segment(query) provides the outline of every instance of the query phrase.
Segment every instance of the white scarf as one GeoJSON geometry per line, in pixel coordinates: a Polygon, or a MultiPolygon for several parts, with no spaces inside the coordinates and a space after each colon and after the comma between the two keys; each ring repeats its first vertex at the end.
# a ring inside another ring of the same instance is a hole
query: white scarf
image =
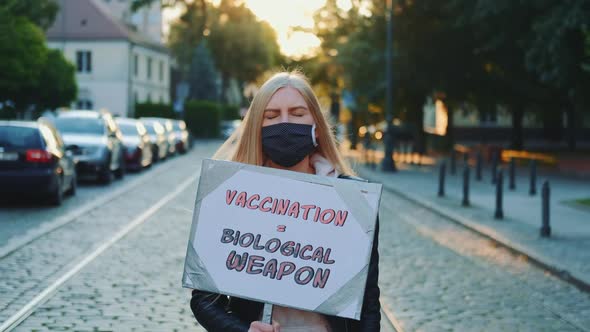
{"type": "Polygon", "coordinates": [[[310,158],[310,164],[314,167],[316,176],[317,175],[333,177],[338,177],[338,172],[333,166],[328,159],[327,159],[320,154],[316,152],[310,158]]]}

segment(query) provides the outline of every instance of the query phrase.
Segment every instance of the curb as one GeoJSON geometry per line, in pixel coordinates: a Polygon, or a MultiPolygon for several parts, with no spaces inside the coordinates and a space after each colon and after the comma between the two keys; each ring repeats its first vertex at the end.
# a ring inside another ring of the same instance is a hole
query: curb
{"type": "MultiPolygon", "coordinates": [[[[580,290],[585,292],[590,293],[590,281],[585,280],[575,276],[576,272],[568,271],[568,269],[561,267],[551,259],[537,254],[532,249],[521,245],[507,238],[492,228],[479,224],[448,209],[437,205],[416,195],[402,192],[387,183],[383,183],[383,188],[388,191],[428,210],[460,226],[492,241],[496,244],[505,248],[515,254],[524,256],[533,264],[547,271],[554,276],[573,285],[580,290]]],[[[360,175],[368,179],[372,180],[372,176],[363,169],[359,167],[358,171],[360,175]]]]}

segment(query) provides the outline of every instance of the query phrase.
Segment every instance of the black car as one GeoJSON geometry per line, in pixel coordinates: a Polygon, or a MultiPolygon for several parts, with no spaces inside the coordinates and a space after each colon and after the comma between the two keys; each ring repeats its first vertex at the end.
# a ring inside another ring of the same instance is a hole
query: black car
{"type": "Polygon", "coordinates": [[[123,178],[125,172],[124,155],[124,149],[122,141],[122,136],[116,123],[111,114],[105,111],[85,111],[68,111],[60,112],[54,120],[56,127],[60,132],[66,145],[74,153],[74,157],[77,163],[77,171],[79,176],[96,178],[106,184],[110,183],[114,177],[123,178]]]}
{"type": "Polygon", "coordinates": [[[75,194],[77,181],[75,165],[71,152],[66,150],[60,135],[51,123],[41,120],[36,122],[32,121],[0,121],[0,194],[5,195],[25,194],[45,196],[49,198],[52,204],[59,205],[63,202],[64,194],[75,194]]]}

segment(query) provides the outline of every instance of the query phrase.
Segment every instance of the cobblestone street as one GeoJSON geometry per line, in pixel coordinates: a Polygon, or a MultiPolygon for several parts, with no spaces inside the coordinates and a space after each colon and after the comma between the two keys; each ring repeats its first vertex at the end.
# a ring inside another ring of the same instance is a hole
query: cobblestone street
{"type": "MultiPolygon", "coordinates": [[[[56,213],[49,213],[44,222],[35,223],[43,216],[37,211],[27,213],[27,207],[0,210],[0,231],[12,234],[0,239],[0,282],[0,325],[23,310],[30,314],[12,330],[26,331],[204,331],[195,321],[189,307],[189,291],[180,287],[184,259],[201,160],[212,155],[220,141],[198,142],[189,154],[178,157],[143,174],[127,180],[110,191],[96,191],[96,201],[123,187],[121,194],[52,228],[47,225],[61,217],[56,213]],[[8,229],[18,223],[19,218],[27,219],[31,229],[8,229]],[[31,236],[35,228],[52,230],[31,236]]],[[[384,312],[382,316],[382,331],[391,331],[394,324],[400,331],[590,331],[590,296],[488,240],[384,189],[381,202],[380,265],[380,282],[384,312]]],[[[94,198],[66,206],[62,215],[81,208],[94,198]]]]}

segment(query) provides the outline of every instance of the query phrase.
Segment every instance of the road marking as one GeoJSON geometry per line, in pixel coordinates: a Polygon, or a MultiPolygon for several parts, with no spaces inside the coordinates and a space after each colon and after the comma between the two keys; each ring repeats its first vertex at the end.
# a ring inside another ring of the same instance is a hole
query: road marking
{"type": "Polygon", "coordinates": [[[126,235],[132,230],[146,221],[151,216],[166,204],[173,199],[197,180],[198,175],[193,175],[175,190],[166,195],[155,204],[128,224],[107,241],[102,244],[62,276],[41,292],[30,301],[17,312],[7,319],[0,327],[0,332],[10,331],[19,325],[25,319],[33,313],[36,308],[48,300],[61,286],[75,275],[82,269],[107,249],[126,235]]]}
{"type": "MultiPolygon", "coordinates": [[[[126,184],[122,187],[110,193],[107,193],[95,200],[74,210],[54,219],[53,221],[44,223],[33,229],[21,236],[18,236],[14,239],[10,239],[7,244],[0,248],[0,259],[5,257],[24,246],[32,242],[38,238],[68,224],[88,212],[111,201],[127,192],[148,181],[154,176],[164,172],[173,167],[177,163],[169,163],[158,169],[153,172],[147,172],[143,174],[138,178],[126,184]]],[[[179,160],[177,157],[174,161],[179,160]]]]}
{"type": "Polygon", "coordinates": [[[404,330],[401,324],[394,315],[392,311],[382,298],[380,300],[381,307],[381,311],[385,314],[385,316],[388,321],[393,327],[396,332],[404,332],[404,330]]]}

